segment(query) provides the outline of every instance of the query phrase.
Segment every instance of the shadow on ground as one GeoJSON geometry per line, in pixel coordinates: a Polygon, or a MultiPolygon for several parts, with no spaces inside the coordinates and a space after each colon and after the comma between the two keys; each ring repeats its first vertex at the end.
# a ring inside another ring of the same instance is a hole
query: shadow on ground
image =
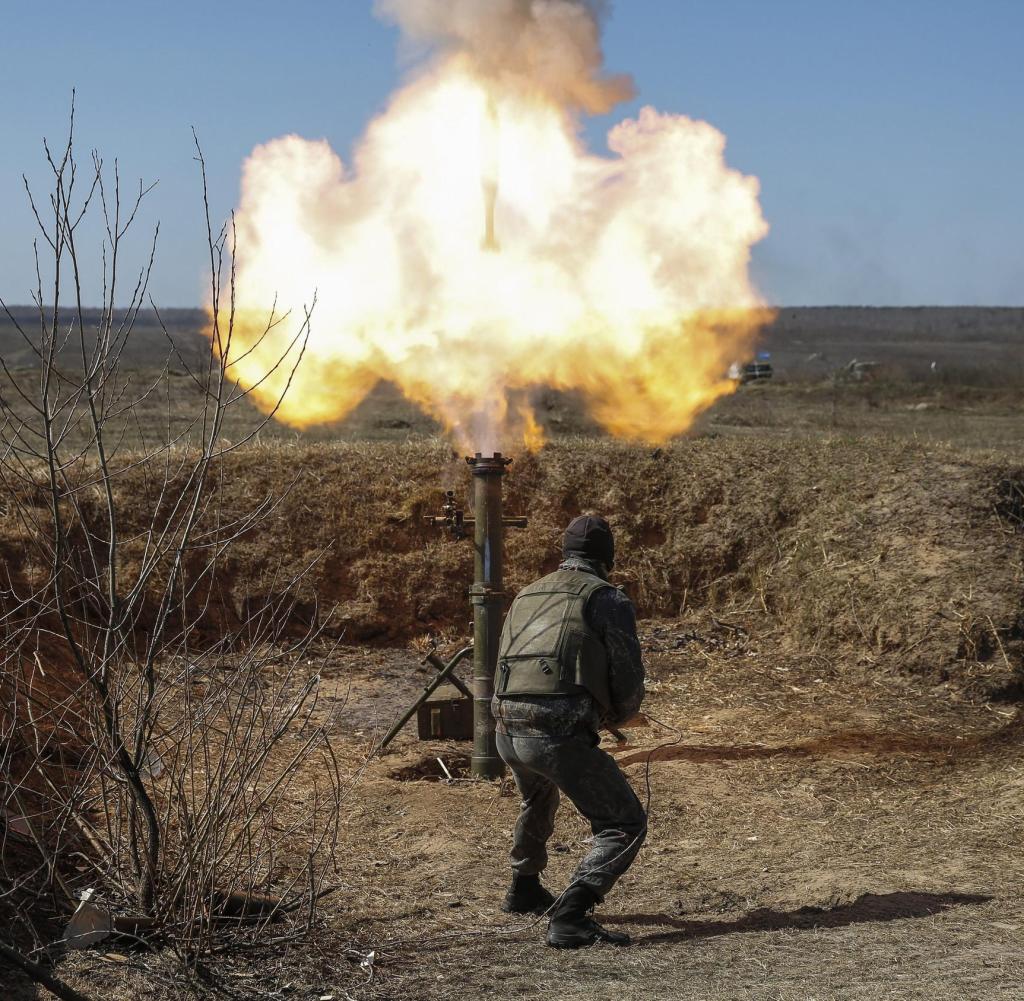
{"type": "Polygon", "coordinates": [[[756,909],[735,920],[708,921],[683,919],[664,914],[602,915],[602,921],[608,924],[627,924],[635,926],[669,926],[673,931],[634,936],[634,942],[638,945],[707,938],[738,933],[833,928],[859,924],[928,917],[957,907],[983,904],[993,899],[990,895],[955,893],[932,893],[903,891],[884,894],[864,894],[851,903],[833,908],[803,907],[793,911],[782,912],[767,908],[756,909]]]}
{"type": "Polygon", "coordinates": [[[648,750],[639,750],[615,756],[619,766],[626,766],[640,762],[684,760],[694,762],[763,759],[778,757],[804,758],[873,755],[947,756],[969,752],[980,752],[999,745],[1008,739],[1021,736],[1022,720],[1020,712],[1015,718],[992,732],[966,738],[959,738],[941,734],[909,734],[848,731],[782,745],[688,745],[684,744],[664,745],[648,750]]]}

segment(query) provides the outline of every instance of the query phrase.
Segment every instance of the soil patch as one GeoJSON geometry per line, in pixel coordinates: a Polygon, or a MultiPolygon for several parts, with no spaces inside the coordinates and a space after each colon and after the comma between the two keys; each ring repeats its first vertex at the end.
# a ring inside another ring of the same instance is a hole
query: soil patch
{"type": "Polygon", "coordinates": [[[413,764],[396,769],[389,774],[392,779],[402,782],[451,782],[455,780],[470,778],[470,756],[466,754],[444,755],[428,756],[413,764]]]}

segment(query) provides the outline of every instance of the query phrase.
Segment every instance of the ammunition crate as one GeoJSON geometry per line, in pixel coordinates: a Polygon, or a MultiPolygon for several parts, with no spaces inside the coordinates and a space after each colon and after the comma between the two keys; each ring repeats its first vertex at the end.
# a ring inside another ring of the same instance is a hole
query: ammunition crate
{"type": "Polygon", "coordinates": [[[473,702],[469,699],[461,697],[454,699],[445,699],[429,701],[420,706],[417,713],[418,734],[419,740],[473,740],[473,702]]]}

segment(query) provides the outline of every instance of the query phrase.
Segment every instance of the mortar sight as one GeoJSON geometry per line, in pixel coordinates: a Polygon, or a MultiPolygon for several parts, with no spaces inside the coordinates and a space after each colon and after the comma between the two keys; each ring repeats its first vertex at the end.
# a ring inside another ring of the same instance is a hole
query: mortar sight
{"type": "MultiPolygon", "coordinates": [[[[424,521],[428,526],[447,529],[456,540],[466,538],[469,530],[475,526],[474,516],[466,516],[464,509],[458,507],[455,490],[446,490],[440,515],[424,515],[424,521]]],[[[465,461],[470,466],[474,476],[503,476],[508,465],[514,460],[498,452],[491,456],[484,456],[480,453],[466,457],[465,461]]],[[[527,517],[508,517],[502,516],[503,527],[526,528],[528,521],[527,517]]]]}

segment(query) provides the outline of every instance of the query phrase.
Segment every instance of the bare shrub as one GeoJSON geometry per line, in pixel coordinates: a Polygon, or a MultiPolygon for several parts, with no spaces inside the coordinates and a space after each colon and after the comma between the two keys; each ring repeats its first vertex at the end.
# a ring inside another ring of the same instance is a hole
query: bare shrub
{"type": "MultiPolygon", "coordinates": [[[[210,347],[199,369],[182,359],[168,333],[168,360],[154,382],[138,387],[120,362],[147,293],[156,247],[156,231],[145,264],[125,279],[124,243],[148,191],[141,183],[126,200],[116,162],[111,172],[95,153],[86,170],[75,159],[73,110],[68,141],[57,153],[44,147],[53,183],[45,204],[25,184],[41,236],[36,252],[35,326],[29,329],[1,304],[35,360],[32,379],[0,362],[0,473],[5,544],[20,548],[0,583],[0,633],[4,716],[0,720],[3,904],[14,922],[0,937],[47,945],[85,888],[96,888],[100,907],[129,935],[162,938],[190,959],[241,938],[266,937],[272,922],[287,935],[310,925],[333,863],[341,776],[330,744],[331,715],[320,708],[312,651],[322,640],[317,611],[296,634],[292,594],[305,569],[278,581],[271,598],[225,608],[213,586],[237,541],[255,534],[282,498],[268,493],[242,509],[221,500],[226,458],[257,436],[270,415],[231,442],[224,438],[225,417],[247,396],[232,377],[234,227],[211,228],[204,159],[197,141],[210,269],[210,347]],[[124,448],[139,403],[166,385],[171,361],[200,388],[202,404],[183,426],[169,414],[164,433],[139,448],[124,448]],[[97,214],[104,228],[100,322],[87,322],[83,301],[82,221],[97,214]],[[314,788],[296,796],[293,785],[302,767],[315,764],[314,788]],[[114,308],[126,286],[128,307],[114,308]]],[[[277,366],[293,374],[309,332],[311,305],[277,366]]],[[[282,319],[271,310],[267,331],[282,319]]]]}

